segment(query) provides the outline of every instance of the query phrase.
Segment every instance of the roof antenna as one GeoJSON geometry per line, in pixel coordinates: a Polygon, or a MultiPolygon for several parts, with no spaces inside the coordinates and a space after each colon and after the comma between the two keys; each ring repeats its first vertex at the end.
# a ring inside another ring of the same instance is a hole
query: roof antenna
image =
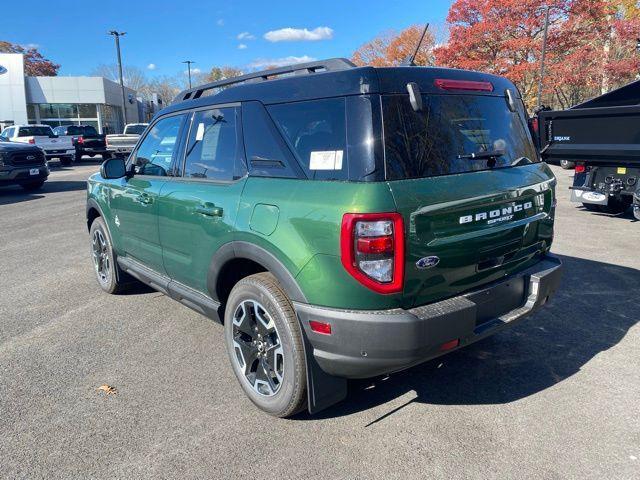
{"type": "Polygon", "coordinates": [[[405,60],[401,65],[404,66],[417,66],[415,63],[415,59],[417,55],[426,34],[429,27],[429,23],[427,23],[424,28],[422,35],[417,45],[415,50],[412,55],[405,60]]]}

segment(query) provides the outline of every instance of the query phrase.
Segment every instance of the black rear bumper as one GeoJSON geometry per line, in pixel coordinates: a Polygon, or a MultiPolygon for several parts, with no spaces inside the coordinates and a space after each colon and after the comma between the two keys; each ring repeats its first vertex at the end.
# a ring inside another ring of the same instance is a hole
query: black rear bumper
{"type": "Polygon", "coordinates": [[[532,267],[520,273],[474,291],[442,301],[408,310],[399,309],[379,311],[354,311],[333,309],[296,303],[295,307],[316,361],[321,369],[329,375],[348,378],[367,378],[405,369],[479,340],[507,327],[543,306],[559,286],[562,267],[560,259],[549,255],[532,267]],[[330,323],[332,328],[331,336],[313,332],[309,325],[310,319],[330,323]]]}

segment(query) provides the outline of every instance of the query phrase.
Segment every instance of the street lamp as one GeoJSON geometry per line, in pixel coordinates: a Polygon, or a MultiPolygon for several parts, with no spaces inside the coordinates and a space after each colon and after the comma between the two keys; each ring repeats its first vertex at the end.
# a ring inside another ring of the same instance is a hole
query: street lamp
{"type": "Polygon", "coordinates": [[[191,64],[195,63],[195,62],[190,60],[187,60],[182,62],[182,63],[187,64],[188,68],[188,74],[189,86],[190,90],[192,88],[191,71],[191,64]]]}
{"type": "Polygon", "coordinates": [[[122,100],[123,127],[127,124],[126,108],[126,104],[125,91],[123,79],[123,73],[121,56],[120,43],[120,37],[125,35],[127,32],[120,32],[113,30],[107,33],[114,36],[116,45],[117,55],[119,74],[119,79],[121,88],[122,100]]]}

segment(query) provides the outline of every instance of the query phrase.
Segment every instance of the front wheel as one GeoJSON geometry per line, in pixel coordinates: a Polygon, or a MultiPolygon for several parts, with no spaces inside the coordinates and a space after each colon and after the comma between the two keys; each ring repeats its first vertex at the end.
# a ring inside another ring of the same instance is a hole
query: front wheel
{"type": "Polygon", "coordinates": [[[302,410],[306,402],[306,365],[301,331],[292,304],[272,274],[265,272],[246,277],[238,282],[232,290],[226,305],[224,323],[226,345],[233,370],[243,390],[253,403],[268,414],[278,417],[288,417],[302,410]]]}
{"type": "Polygon", "coordinates": [[[124,273],[120,270],[115,258],[109,233],[104,221],[100,216],[93,221],[90,228],[91,248],[91,253],[95,272],[97,280],[100,286],[105,292],[113,294],[121,293],[127,287],[124,281],[124,273]]]}

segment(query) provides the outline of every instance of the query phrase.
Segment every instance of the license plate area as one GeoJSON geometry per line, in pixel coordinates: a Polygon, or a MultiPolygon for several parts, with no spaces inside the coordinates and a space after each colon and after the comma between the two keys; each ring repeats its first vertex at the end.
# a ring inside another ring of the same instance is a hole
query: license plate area
{"type": "Polygon", "coordinates": [[[476,326],[498,317],[523,305],[525,300],[525,287],[526,281],[524,276],[520,276],[508,280],[483,290],[466,295],[469,300],[476,304],[476,326]]]}
{"type": "Polygon", "coordinates": [[[33,168],[29,170],[29,174],[32,176],[41,174],[40,173],[40,170],[37,168],[33,168]]]}

